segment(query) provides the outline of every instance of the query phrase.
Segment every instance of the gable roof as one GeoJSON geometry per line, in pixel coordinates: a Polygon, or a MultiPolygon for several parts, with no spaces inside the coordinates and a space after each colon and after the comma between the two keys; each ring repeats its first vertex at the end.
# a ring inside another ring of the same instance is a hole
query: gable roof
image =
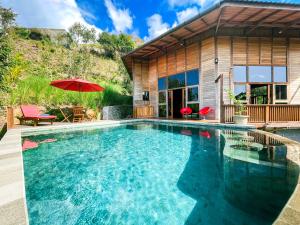
{"type": "Polygon", "coordinates": [[[125,55],[122,59],[130,75],[132,71],[132,63],[134,58],[142,59],[146,59],[151,55],[160,51],[165,51],[166,49],[179,43],[180,44],[184,45],[185,40],[206,31],[214,28],[216,34],[221,27],[247,27],[247,34],[249,34],[260,27],[275,27],[287,29],[300,29],[300,4],[292,3],[282,3],[266,1],[236,0],[223,0],[192,18],[174,28],[155,38],[125,55]]]}

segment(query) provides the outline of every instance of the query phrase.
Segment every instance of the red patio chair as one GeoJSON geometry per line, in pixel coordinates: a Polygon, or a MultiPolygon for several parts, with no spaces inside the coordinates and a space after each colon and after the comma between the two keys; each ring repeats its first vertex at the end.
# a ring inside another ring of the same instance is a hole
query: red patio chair
{"type": "Polygon", "coordinates": [[[40,114],[38,109],[37,106],[31,105],[23,105],[21,106],[21,110],[23,114],[24,115],[20,118],[20,122],[22,125],[23,121],[28,121],[26,120],[32,121],[34,122],[34,126],[37,126],[39,121],[47,122],[51,122],[51,126],[53,123],[53,122],[57,117],[53,115],[41,114],[40,114]]]}
{"type": "Polygon", "coordinates": [[[192,109],[188,107],[184,107],[186,108],[182,108],[180,111],[180,112],[182,115],[182,116],[187,118],[187,114],[188,115],[192,114],[192,109]]]}
{"type": "Polygon", "coordinates": [[[210,112],[212,111],[212,108],[208,107],[206,107],[202,108],[199,112],[199,116],[200,114],[204,119],[205,121],[205,116],[210,112]]]}

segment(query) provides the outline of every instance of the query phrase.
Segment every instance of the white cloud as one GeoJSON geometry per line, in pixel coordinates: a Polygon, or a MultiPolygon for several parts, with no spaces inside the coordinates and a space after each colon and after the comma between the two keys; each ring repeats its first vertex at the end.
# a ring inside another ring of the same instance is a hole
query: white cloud
{"type": "Polygon", "coordinates": [[[208,1],[206,0],[168,0],[168,4],[172,7],[181,6],[196,5],[202,6],[208,1]]]}
{"type": "Polygon", "coordinates": [[[153,16],[147,18],[148,32],[148,36],[144,38],[147,41],[156,37],[164,33],[168,30],[170,29],[170,25],[167,23],[163,22],[162,17],[162,16],[158,14],[151,15],[153,16]]]}
{"type": "Polygon", "coordinates": [[[75,0],[2,0],[2,5],[5,7],[10,7],[18,14],[17,19],[17,24],[21,26],[33,28],[50,28],[67,29],[76,22],[79,22],[91,28],[91,27],[95,28],[99,33],[102,30],[92,25],[87,23],[82,15],[82,11],[78,6],[75,0]]]}
{"type": "Polygon", "coordinates": [[[133,20],[128,9],[117,9],[116,7],[111,0],[105,0],[105,5],[107,8],[108,14],[112,21],[116,32],[125,32],[131,29],[132,29],[133,20]]]}
{"type": "Polygon", "coordinates": [[[179,24],[180,23],[181,23],[195,16],[199,13],[199,11],[197,7],[190,7],[192,8],[188,8],[184,10],[177,12],[176,13],[177,19],[179,24]]]}

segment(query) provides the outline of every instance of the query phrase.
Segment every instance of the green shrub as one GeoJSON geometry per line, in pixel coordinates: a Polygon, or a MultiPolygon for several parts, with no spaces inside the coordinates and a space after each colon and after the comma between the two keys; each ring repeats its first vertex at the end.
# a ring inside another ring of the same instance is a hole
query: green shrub
{"type": "Polygon", "coordinates": [[[30,30],[26,28],[17,27],[16,29],[15,27],[15,34],[19,37],[24,39],[28,39],[30,34],[30,30]]]}

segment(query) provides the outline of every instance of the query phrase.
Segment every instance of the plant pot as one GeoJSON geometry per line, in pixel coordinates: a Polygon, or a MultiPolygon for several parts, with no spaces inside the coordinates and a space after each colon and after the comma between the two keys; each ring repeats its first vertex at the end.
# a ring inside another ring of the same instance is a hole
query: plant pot
{"type": "Polygon", "coordinates": [[[234,115],[233,118],[233,122],[236,124],[245,125],[249,122],[248,121],[249,116],[243,115],[234,115]]]}

